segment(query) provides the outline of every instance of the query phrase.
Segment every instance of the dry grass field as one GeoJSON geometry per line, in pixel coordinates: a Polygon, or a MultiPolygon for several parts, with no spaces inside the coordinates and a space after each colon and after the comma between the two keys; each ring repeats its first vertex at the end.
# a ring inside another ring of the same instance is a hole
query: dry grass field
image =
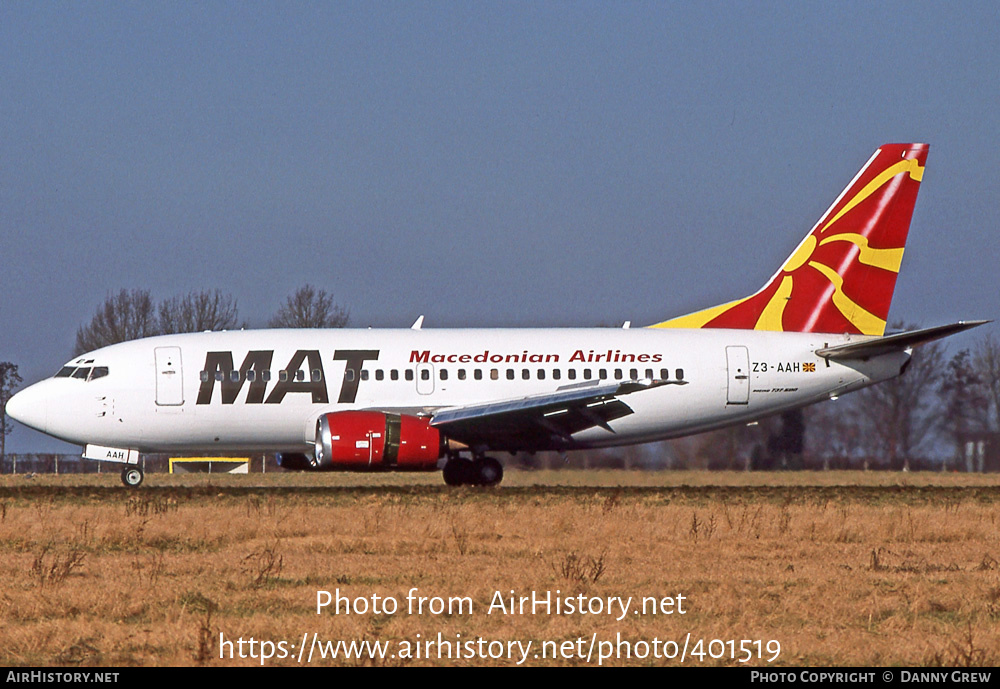
{"type": "Polygon", "coordinates": [[[594,665],[738,665],[738,658],[753,655],[750,666],[997,665],[1000,656],[1000,478],[987,475],[844,473],[564,472],[510,472],[501,489],[445,488],[437,475],[351,475],[149,476],[140,491],[124,490],[116,476],[0,477],[0,663],[7,666],[256,665],[267,654],[266,665],[316,665],[594,665]],[[593,615],[489,611],[497,593],[508,600],[514,596],[547,595],[604,608],[593,615]],[[366,603],[395,601],[397,612],[316,611],[318,590],[366,603]],[[386,657],[321,658],[319,642],[386,642],[386,657]],[[673,613],[639,609],[642,598],[674,598],[673,613]],[[426,598],[422,612],[409,612],[407,596],[426,598]],[[620,613],[616,599],[632,597],[627,614],[620,613]]]}

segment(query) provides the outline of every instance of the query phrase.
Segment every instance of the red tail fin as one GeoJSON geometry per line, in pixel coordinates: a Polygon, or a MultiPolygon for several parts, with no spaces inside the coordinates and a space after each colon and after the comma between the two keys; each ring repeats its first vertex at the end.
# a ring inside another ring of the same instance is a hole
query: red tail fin
{"type": "Polygon", "coordinates": [[[927,144],[888,144],[880,147],[768,283],[753,296],[653,325],[658,328],[725,328],[807,332],[883,334],[928,150],[927,144]]]}

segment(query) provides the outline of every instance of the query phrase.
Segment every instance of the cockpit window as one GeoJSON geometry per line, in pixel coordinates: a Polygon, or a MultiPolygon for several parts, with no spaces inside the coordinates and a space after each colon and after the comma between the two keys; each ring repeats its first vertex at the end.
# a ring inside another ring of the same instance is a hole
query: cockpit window
{"type": "Polygon", "coordinates": [[[86,381],[101,378],[109,375],[109,367],[105,366],[89,367],[77,367],[70,365],[62,368],[54,377],[59,378],[65,378],[69,377],[86,381]]]}

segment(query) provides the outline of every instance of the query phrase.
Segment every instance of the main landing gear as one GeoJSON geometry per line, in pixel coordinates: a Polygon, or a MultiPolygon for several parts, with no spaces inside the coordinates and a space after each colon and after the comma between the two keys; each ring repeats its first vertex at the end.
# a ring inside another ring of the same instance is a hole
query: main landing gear
{"type": "Polygon", "coordinates": [[[465,459],[456,454],[450,456],[443,469],[443,477],[446,484],[450,486],[466,485],[495,486],[501,482],[503,477],[503,468],[500,462],[493,457],[480,456],[469,459],[465,459]]]}
{"type": "Polygon", "coordinates": [[[121,480],[124,485],[132,488],[136,488],[142,483],[144,476],[142,469],[136,466],[126,466],[121,473],[121,480]]]}

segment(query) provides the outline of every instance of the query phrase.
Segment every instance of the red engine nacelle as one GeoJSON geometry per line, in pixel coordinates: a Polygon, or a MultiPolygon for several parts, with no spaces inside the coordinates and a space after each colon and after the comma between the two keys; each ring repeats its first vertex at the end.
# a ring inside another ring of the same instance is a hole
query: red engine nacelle
{"type": "Polygon", "coordinates": [[[416,416],[369,411],[347,411],[325,414],[317,420],[314,462],[315,469],[394,470],[433,470],[437,468],[437,462],[444,452],[444,440],[439,431],[431,426],[427,420],[416,416]]]}

